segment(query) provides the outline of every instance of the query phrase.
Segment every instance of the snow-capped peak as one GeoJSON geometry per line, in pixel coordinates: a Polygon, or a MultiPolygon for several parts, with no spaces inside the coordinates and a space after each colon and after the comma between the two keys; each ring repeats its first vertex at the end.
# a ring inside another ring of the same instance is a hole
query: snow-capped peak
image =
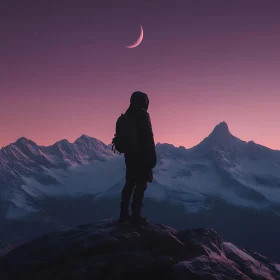
{"type": "Polygon", "coordinates": [[[66,144],[70,144],[70,143],[67,139],[63,139],[59,141],[56,143],[66,144]]]}
{"type": "Polygon", "coordinates": [[[103,142],[97,139],[83,134],[83,135],[75,140],[74,144],[78,145],[82,145],[94,147],[101,146],[105,148],[106,146],[103,142]]]}
{"type": "Polygon", "coordinates": [[[15,144],[26,145],[30,144],[32,145],[36,145],[36,143],[31,140],[26,138],[27,137],[22,137],[18,139],[15,143],[15,144]]]}
{"type": "Polygon", "coordinates": [[[216,126],[208,137],[206,137],[202,143],[205,142],[207,147],[211,149],[212,147],[221,146],[228,146],[235,145],[240,142],[243,142],[231,134],[229,130],[228,126],[226,122],[222,122],[217,125],[216,126]]]}
{"type": "Polygon", "coordinates": [[[97,140],[96,139],[87,135],[84,134],[82,135],[78,138],[76,139],[74,143],[78,143],[87,141],[88,142],[93,140],[97,140]]]}

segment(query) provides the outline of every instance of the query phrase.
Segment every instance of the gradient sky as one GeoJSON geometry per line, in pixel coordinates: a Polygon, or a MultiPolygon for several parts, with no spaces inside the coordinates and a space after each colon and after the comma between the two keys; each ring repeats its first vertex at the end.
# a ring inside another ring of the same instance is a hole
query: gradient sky
{"type": "Polygon", "coordinates": [[[65,138],[72,142],[83,133],[109,143],[113,137],[116,119],[128,106],[131,93],[137,89],[146,92],[150,99],[150,111],[156,142],[166,142],[191,148],[206,137],[219,122],[226,121],[232,133],[243,140],[251,140],[274,149],[280,149],[280,75],[280,1],[242,0],[229,1],[219,0],[111,0],[88,1],[56,0],[0,0],[0,148],[24,136],[41,145],[48,145],[65,138]],[[124,46],[135,42],[140,32],[140,24],[144,30],[144,39],[138,48],[128,49],[124,46]]]}

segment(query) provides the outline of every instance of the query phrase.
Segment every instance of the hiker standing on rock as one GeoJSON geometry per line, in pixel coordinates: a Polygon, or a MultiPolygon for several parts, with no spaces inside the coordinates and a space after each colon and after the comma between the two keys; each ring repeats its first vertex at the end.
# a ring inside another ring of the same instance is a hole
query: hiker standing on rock
{"type": "Polygon", "coordinates": [[[142,204],[144,193],[147,188],[147,183],[153,181],[153,173],[152,169],[156,166],[157,156],[156,158],[155,144],[150,117],[147,111],[149,106],[149,100],[147,94],[137,91],[132,94],[130,101],[130,105],[125,114],[122,114],[117,121],[116,128],[116,133],[112,142],[113,144],[113,149],[121,153],[124,153],[126,166],[126,182],[121,195],[121,208],[119,221],[122,223],[126,221],[131,221],[137,224],[144,224],[148,222],[147,218],[142,217],[140,213],[143,205],[142,204]],[[132,215],[129,214],[129,202],[133,194],[132,211],[132,215]]]}

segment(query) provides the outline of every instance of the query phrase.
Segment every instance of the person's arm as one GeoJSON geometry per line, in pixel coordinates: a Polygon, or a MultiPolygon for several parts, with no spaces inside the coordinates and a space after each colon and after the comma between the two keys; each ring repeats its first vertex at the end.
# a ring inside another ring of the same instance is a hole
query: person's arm
{"type": "Polygon", "coordinates": [[[153,168],[156,166],[157,160],[155,145],[154,138],[151,121],[149,114],[149,113],[146,112],[145,114],[144,131],[146,142],[145,140],[146,144],[147,152],[148,162],[151,168],[153,168]]]}

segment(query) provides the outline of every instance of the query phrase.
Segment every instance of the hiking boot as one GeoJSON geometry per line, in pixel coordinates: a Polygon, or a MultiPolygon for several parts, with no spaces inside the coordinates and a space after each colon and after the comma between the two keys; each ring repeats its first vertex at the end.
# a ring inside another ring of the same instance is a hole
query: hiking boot
{"type": "Polygon", "coordinates": [[[121,210],[119,219],[119,223],[123,223],[132,221],[132,217],[129,213],[129,204],[127,203],[121,202],[120,207],[121,205],[121,210]]]}
{"type": "Polygon", "coordinates": [[[143,209],[143,204],[139,205],[132,203],[132,223],[139,225],[143,225],[148,223],[148,218],[144,217],[143,218],[140,214],[142,207],[143,209]]]}
{"type": "Polygon", "coordinates": [[[140,216],[134,217],[132,215],[132,223],[138,225],[143,225],[148,224],[148,218],[140,216]]]}

